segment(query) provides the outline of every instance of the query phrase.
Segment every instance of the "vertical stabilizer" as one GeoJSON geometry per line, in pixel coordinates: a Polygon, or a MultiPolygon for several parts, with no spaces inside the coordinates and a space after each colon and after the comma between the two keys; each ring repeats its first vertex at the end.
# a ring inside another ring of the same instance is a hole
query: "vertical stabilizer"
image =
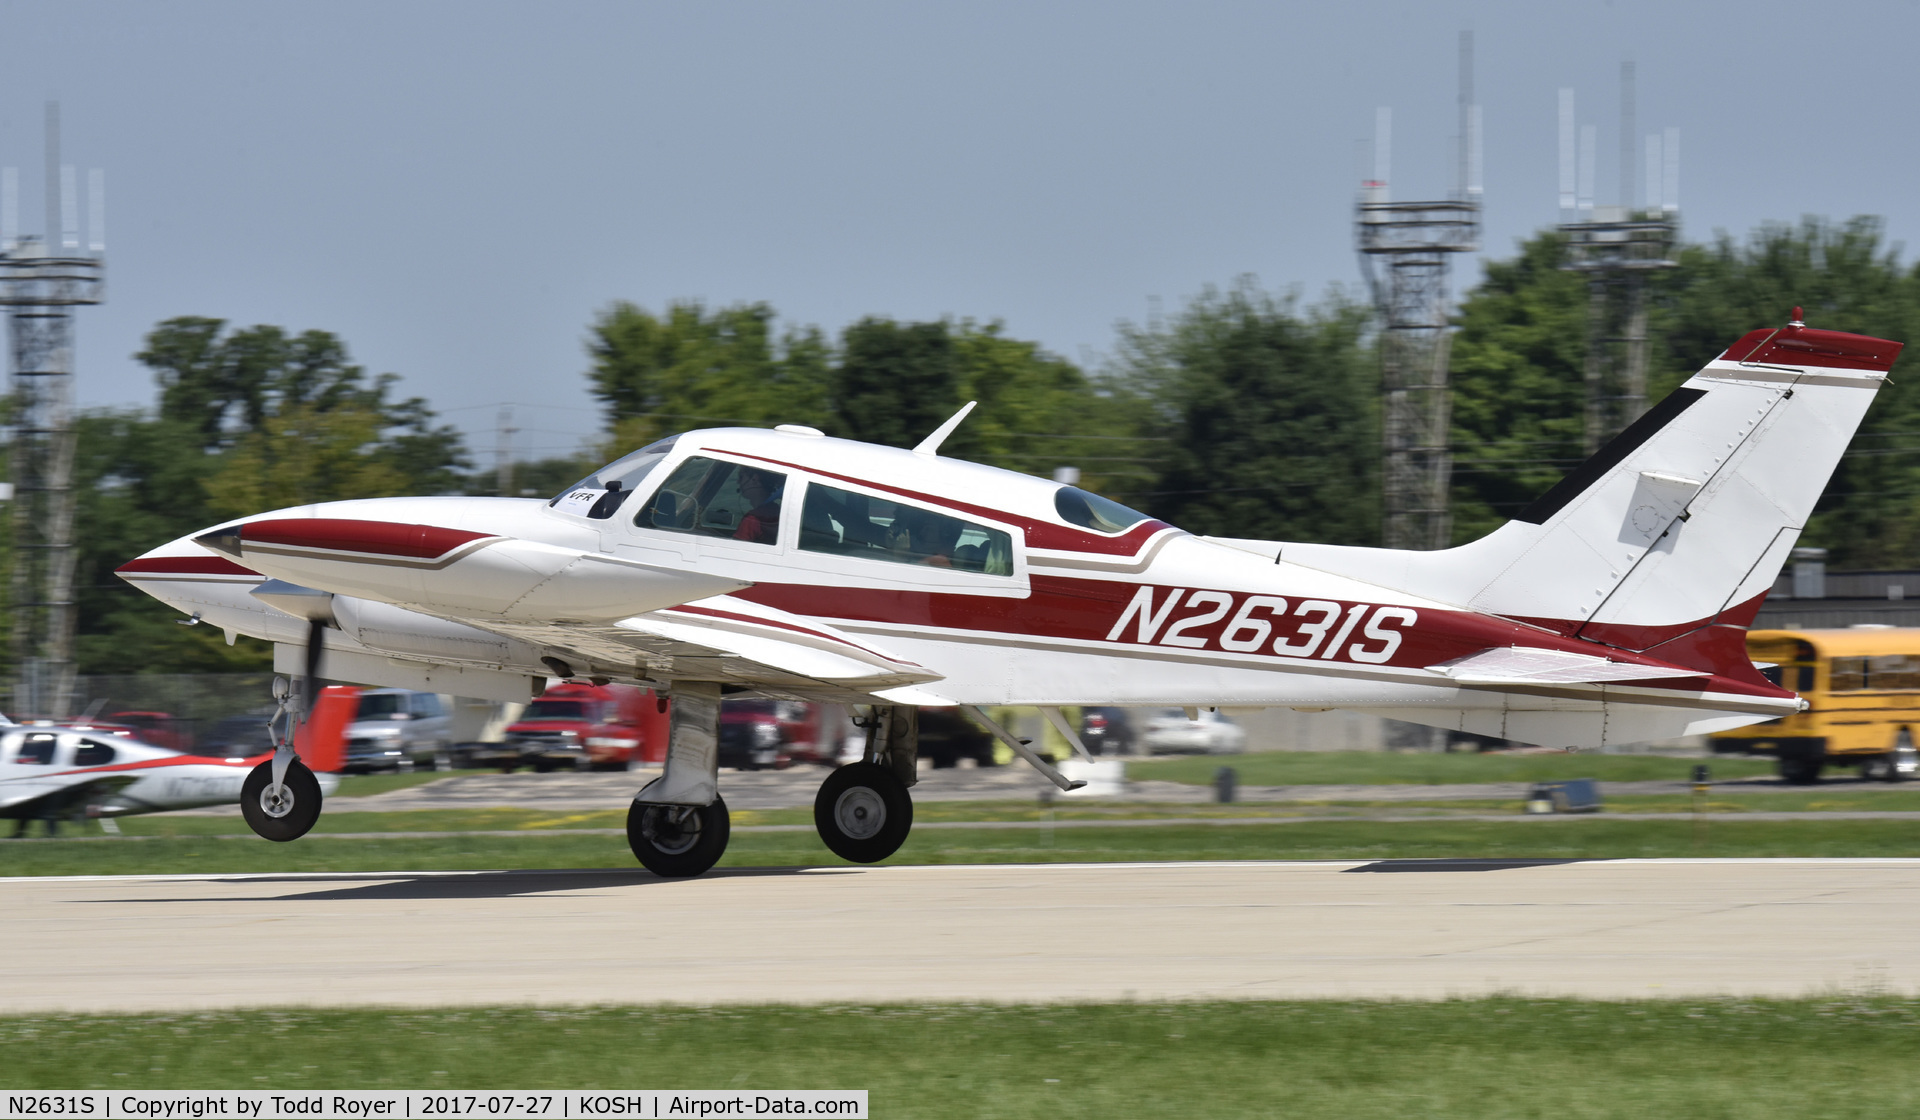
{"type": "Polygon", "coordinates": [[[1284,558],[1535,624],[1558,632],[1713,672],[1751,674],[1740,641],[1903,344],[1806,327],[1797,321],[1782,329],[1752,331],[1639,419],[1507,525],[1471,545],[1425,553],[1288,544],[1284,558]]]}

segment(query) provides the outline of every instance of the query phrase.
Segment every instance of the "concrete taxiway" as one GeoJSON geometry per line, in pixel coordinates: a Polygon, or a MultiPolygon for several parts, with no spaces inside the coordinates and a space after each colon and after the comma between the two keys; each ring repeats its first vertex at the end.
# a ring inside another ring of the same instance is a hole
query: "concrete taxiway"
{"type": "Polygon", "coordinates": [[[662,881],[641,870],[202,877],[0,879],[7,953],[0,960],[0,1012],[140,1011],[263,1005],[982,1000],[986,1001],[1332,997],[1439,997],[1499,992],[1624,998],[1920,990],[1920,860],[1789,860],[1256,862],[721,870],[695,880],[662,881]]]}

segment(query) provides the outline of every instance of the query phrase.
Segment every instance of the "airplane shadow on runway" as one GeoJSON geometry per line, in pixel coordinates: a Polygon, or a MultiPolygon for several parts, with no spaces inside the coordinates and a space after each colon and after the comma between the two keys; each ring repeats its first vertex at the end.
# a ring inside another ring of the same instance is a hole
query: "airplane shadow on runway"
{"type": "Polygon", "coordinates": [[[1546,866],[1556,866],[1591,861],[1585,858],[1536,858],[1532,859],[1464,858],[1412,858],[1380,860],[1360,866],[1345,869],[1345,873],[1451,872],[1480,872],[1546,866]]]}
{"type": "Polygon", "coordinates": [[[277,877],[268,875],[225,878],[217,881],[232,883],[284,883],[310,887],[323,883],[347,881],[359,884],[319,890],[299,890],[284,894],[212,897],[130,898],[91,901],[176,903],[181,902],[264,902],[358,900],[395,900],[418,901],[499,898],[611,887],[646,886],[737,878],[785,877],[805,872],[835,874],[857,873],[862,869],[850,867],[715,868],[697,879],[665,879],[643,869],[520,870],[472,873],[361,873],[326,876],[277,877]]]}

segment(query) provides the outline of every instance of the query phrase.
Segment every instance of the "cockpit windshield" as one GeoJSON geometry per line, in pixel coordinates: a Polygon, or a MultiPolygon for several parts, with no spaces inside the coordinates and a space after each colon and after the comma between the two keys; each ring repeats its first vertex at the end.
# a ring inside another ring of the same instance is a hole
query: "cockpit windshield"
{"type": "Polygon", "coordinates": [[[1073,487],[1062,487],[1055,495],[1055,507],[1059,515],[1070,523],[1105,533],[1120,533],[1149,517],[1104,497],[1073,487]]]}
{"type": "Polygon", "coordinates": [[[658,441],[617,460],[562,491],[549,501],[549,507],[595,519],[608,519],[617,511],[628,495],[638,488],[650,472],[671,453],[677,439],[677,434],[658,441]]]}

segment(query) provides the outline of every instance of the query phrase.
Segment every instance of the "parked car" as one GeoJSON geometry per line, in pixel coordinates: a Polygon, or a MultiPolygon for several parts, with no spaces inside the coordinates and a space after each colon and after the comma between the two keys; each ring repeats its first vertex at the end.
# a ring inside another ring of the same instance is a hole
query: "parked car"
{"type": "Polygon", "coordinates": [[[275,709],[268,706],[251,713],[227,717],[218,721],[204,734],[200,736],[193,753],[208,757],[251,757],[275,749],[268,726],[275,709]]]}
{"type": "Polygon", "coordinates": [[[1149,753],[1238,753],[1245,749],[1245,730],[1215,710],[1198,709],[1191,720],[1183,708],[1151,708],[1140,739],[1149,753]]]}
{"type": "Polygon", "coordinates": [[[501,743],[474,745],[469,753],[472,764],[511,772],[523,765],[541,773],[582,768],[617,770],[636,762],[663,762],[667,743],[668,715],[651,691],[628,685],[563,682],[541,693],[505,731],[501,743]]]}
{"type": "Polygon", "coordinates": [[[1080,729],[1082,741],[1090,754],[1097,756],[1123,756],[1135,753],[1137,746],[1137,737],[1127,709],[1118,707],[1088,707],[1083,709],[1080,729]]]}
{"type": "Polygon", "coordinates": [[[109,714],[97,722],[97,726],[111,725],[126,729],[125,734],[136,740],[184,753],[194,751],[193,722],[165,712],[151,711],[121,711],[109,714]]]}
{"type": "Polygon", "coordinates": [[[718,733],[719,765],[745,770],[766,769],[785,769],[793,763],[795,740],[812,737],[806,734],[810,705],[798,702],[757,699],[725,701],[722,705],[718,733]]]}
{"type": "Polygon", "coordinates": [[[347,730],[346,771],[351,772],[412,769],[434,770],[452,768],[448,750],[452,724],[440,697],[434,693],[386,688],[361,692],[353,720],[347,730]]]}

